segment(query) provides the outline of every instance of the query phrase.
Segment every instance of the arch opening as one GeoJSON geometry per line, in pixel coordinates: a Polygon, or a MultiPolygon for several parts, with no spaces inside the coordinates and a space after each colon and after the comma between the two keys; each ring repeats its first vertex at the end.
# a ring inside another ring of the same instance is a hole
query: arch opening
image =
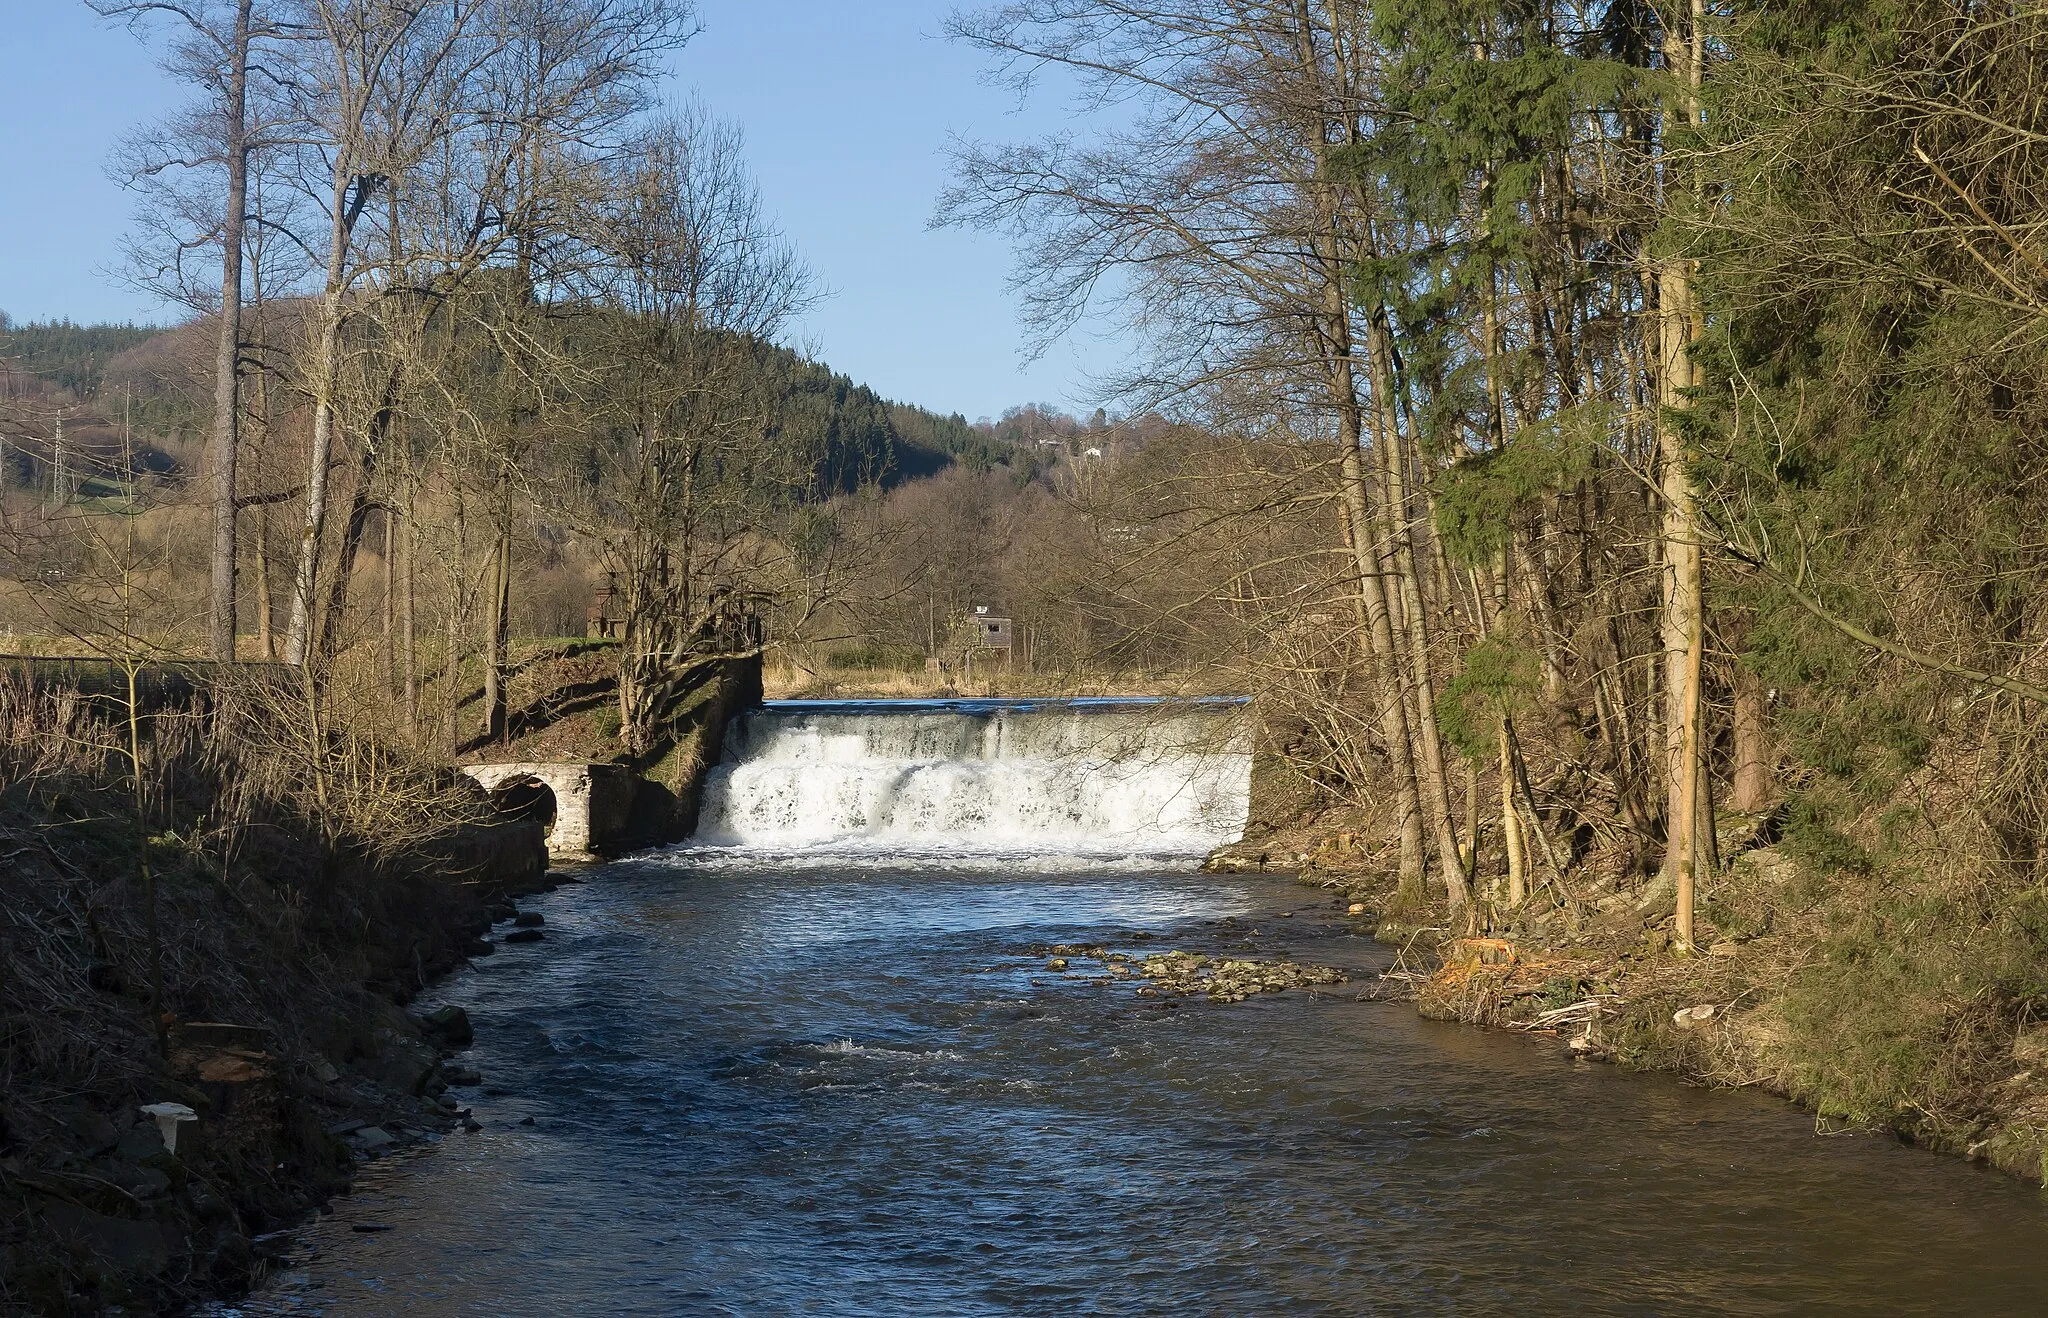
{"type": "Polygon", "coordinates": [[[553,789],[541,779],[531,776],[521,776],[500,784],[492,793],[493,803],[500,813],[518,819],[539,823],[547,835],[552,836],[557,815],[557,801],[553,789]]]}

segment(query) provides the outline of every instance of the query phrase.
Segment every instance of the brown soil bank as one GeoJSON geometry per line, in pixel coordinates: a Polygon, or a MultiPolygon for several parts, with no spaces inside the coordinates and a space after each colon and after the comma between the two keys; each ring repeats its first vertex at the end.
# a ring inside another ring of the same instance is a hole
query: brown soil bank
{"type": "Polygon", "coordinates": [[[1827,873],[1780,846],[1744,850],[1704,891],[1705,918],[1695,921],[1695,951],[1681,956],[1672,945],[1673,897],[1655,882],[1638,891],[1595,887],[1567,898],[1536,901],[1513,918],[1500,918],[1493,938],[1455,939],[1441,945],[1442,965],[1419,986],[1418,1005],[1429,1016],[1558,1033],[1574,1051],[1632,1066],[1673,1071],[1708,1085],[1758,1086],[1800,1102],[1832,1127],[1880,1130],[1928,1148],[1990,1162],[2017,1176],[2048,1179],[2048,1028],[2034,1022],[2044,1011],[2039,947],[1961,893],[1942,901],[1921,892],[1917,915],[1894,919],[1887,909],[1911,880],[1827,873]]]}
{"type": "Polygon", "coordinates": [[[1504,856],[1482,825],[1477,863],[1477,910],[1456,920],[1424,894],[1398,888],[1390,820],[1379,810],[1339,807],[1267,746],[1254,766],[1254,813],[1245,840],[1213,855],[1212,868],[1290,873],[1329,892],[1383,939],[1405,949],[1397,971],[1427,1016],[1548,1033],[1581,1056],[1681,1074],[1703,1085],[1761,1087],[1800,1102],[1831,1129],[1867,1129],[2048,1181],[2048,894],[2024,867],[1983,864],[1977,815],[1952,787],[1931,825],[1873,864],[1848,833],[1808,828],[1796,800],[1762,816],[1723,814],[1718,822],[1724,865],[1701,878],[1694,953],[1681,956],[1672,947],[1675,900],[1670,886],[1555,839],[1563,876],[1534,859],[1534,891],[1518,910],[1500,901],[1504,856]]]}
{"type": "Polygon", "coordinates": [[[545,882],[537,828],[492,821],[482,794],[456,775],[338,732],[310,733],[287,685],[266,677],[208,685],[189,702],[150,706],[132,724],[119,698],[86,696],[15,673],[0,684],[0,1312],[61,1314],[169,1310],[194,1297],[245,1289],[265,1268],[263,1236],[345,1186],[356,1151],[383,1138],[425,1134],[450,1124],[441,1044],[461,1043],[462,1021],[415,1022],[401,1009],[422,982],[486,946],[490,903],[545,882]],[[143,1107],[165,1102],[191,1109],[171,1148],[143,1107]]]}

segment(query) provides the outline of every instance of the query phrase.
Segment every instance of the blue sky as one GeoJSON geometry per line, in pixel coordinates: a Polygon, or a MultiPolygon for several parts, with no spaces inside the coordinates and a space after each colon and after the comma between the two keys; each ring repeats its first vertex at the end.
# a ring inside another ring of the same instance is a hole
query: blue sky
{"type": "MultiPolygon", "coordinates": [[[[746,129],[749,155],[769,204],[832,295],[797,327],[794,338],[829,364],[889,396],[973,418],[1031,401],[1093,407],[1087,375],[1117,361],[1112,336],[1096,330],[1023,366],[1013,301],[1005,288],[1011,252],[1001,237],[925,228],[945,177],[948,134],[1008,141],[1075,126],[1056,103],[1019,110],[1011,93],[980,84],[980,56],[937,35],[952,0],[699,0],[706,30],[673,59],[672,95],[695,94],[746,129]]],[[[131,201],[103,172],[108,153],[123,131],[170,108],[184,94],[155,68],[153,55],[122,28],[99,21],[80,0],[7,0],[6,38],[0,47],[0,237],[0,306],[18,319],[156,319],[165,313],[118,278],[119,252],[131,201]]]]}

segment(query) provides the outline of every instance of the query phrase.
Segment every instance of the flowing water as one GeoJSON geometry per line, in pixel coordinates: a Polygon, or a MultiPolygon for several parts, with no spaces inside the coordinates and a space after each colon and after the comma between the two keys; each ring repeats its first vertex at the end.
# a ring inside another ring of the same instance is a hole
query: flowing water
{"type": "MultiPolygon", "coordinates": [[[[368,1315],[823,1314],[2048,1314],[2048,1215],[2038,1189],[1870,1136],[1818,1136],[1810,1118],[1760,1094],[1708,1092],[1567,1058],[1557,1041],[1428,1023],[1405,1004],[1359,1000],[1388,951],[1357,935],[1319,894],[1278,879],[1200,875],[1155,834],[1135,858],[1058,819],[1158,820],[1169,838],[1204,827],[1170,812],[1172,772],[1113,799],[1114,776],[1050,809],[948,810],[975,794],[870,791],[955,755],[967,780],[1004,777],[1066,794],[1062,732],[1005,765],[1004,745],[832,723],[859,714],[777,710],[736,734],[717,843],[620,861],[531,904],[546,915],[546,942],[506,948],[440,988],[475,1020],[485,1090],[462,1090],[483,1129],[371,1167],[299,1243],[293,1268],[236,1313],[368,1315]],[[1348,969],[1352,983],[1225,1004],[1145,998],[1077,957],[1066,974],[1047,968],[1049,943],[1291,956],[1348,969]],[[815,789],[746,764],[781,753],[843,767],[862,787],[826,793],[835,823],[767,811],[763,798],[815,789]],[[918,835],[927,807],[963,830],[951,859],[918,835]]],[[[923,711],[903,718],[987,720],[990,710],[923,711]]]]}
{"type": "Polygon", "coordinates": [[[825,848],[838,859],[857,853],[886,858],[919,851],[957,857],[961,852],[1178,858],[1202,853],[1241,834],[1247,813],[1251,754],[1238,701],[964,699],[943,701],[777,701],[738,717],[729,730],[724,761],[708,777],[697,838],[705,843],[754,848],[825,848]]]}

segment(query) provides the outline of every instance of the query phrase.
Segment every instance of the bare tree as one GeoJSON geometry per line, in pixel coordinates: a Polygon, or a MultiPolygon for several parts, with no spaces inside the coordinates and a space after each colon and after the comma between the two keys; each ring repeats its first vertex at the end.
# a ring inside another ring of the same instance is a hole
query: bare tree
{"type": "Polygon", "coordinates": [[[314,405],[307,502],[299,549],[286,659],[303,664],[314,649],[330,655],[338,640],[355,558],[379,502],[375,475],[408,386],[402,351],[465,282],[494,267],[511,268],[528,291],[557,277],[549,268],[558,251],[575,249],[559,227],[634,117],[646,109],[661,53],[685,41],[694,29],[686,0],[446,0],[406,6],[383,0],[306,0],[299,120],[304,126],[303,179],[329,221],[315,342],[308,352],[303,386],[314,405]],[[336,440],[337,394],[349,369],[346,356],[369,345],[384,353],[353,422],[360,434],[354,495],[323,613],[317,605],[336,440]],[[374,308],[381,324],[356,340],[349,327],[374,308]]]}
{"type": "Polygon", "coordinates": [[[1258,380],[1335,443],[1339,526],[1356,566],[1359,627],[1379,674],[1381,729],[1394,763],[1404,875],[1420,882],[1426,822],[1448,898],[1461,907],[1467,891],[1435,721],[1429,647],[1433,601],[1417,581],[1416,526],[1405,476],[1414,456],[1400,427],[1385,346],[1352,297],[1354,269],[1371,254],[1370,215],[1333,160],[1376,113],[1363,13],[1223,0],[1140,6],[1109,0],[1073,4],[1021,0],[979,17],[955,17],[952,32],[990,52],[1022,87],[1047,64],[1079,77],[1092,104],[1120,106],[1124,122],[1086,150],[1060,139],[1019,147],[962,147],[957,182],[940,203],[944,219],[1008,229],[1029,242],[1018,278],[1029,320],[1046,337],[1063,331],[1092,302],[1117,306],[1150,332],[1157,354],[1116,386],[1124,396],[1148,402],[1258,380]]]}
{"type": "Polygon", "coordinates": [[[209,650],[216,661],[234,661],[237,629],[237,462],[239,450],[243,262],[251,141],[248,113],[252,43],[276,33],[258,20],[251,0],[162,0],[86,0],[98,14],[136,21],[165,16],[181,23],[182,38],[175,42],[169,64],[174,73],[204,88],[205,103],[166,139],[130,144],[125,169],[131,182],[146,182],[175,167],[204,170],[217,167],[225,178],[216,224],[196,238],[180,234],[172,249],[182,253],[191,242],[212,241],[221,249],[217,343],[214,365],[214,408],[208,452],[212,530],[209,650]]]}
{"type": "Polygon", "coordinates": [[[727,630],[732,610],[756,588],[764,561],[782,550],[761,528],[781,497],[808,489],[816,458],[768,443],[773,402],[765,393],[755,354],[814,297],[808,273],[765,214],[761,197],[742,160],[740,133],[693,103],[649,131],[620,165],[592,228],[608,260],[591,292],[597,308],[587,331],[613,365],[606,378],[618,414],[616,434],[595,457],[603,476],[584,498],[583,529],[597,540],[623,598],[625,625],[619,684],[622,736],[633,753],[647,751],[677,679],[690,660],[746,641],[727,630]]]}

